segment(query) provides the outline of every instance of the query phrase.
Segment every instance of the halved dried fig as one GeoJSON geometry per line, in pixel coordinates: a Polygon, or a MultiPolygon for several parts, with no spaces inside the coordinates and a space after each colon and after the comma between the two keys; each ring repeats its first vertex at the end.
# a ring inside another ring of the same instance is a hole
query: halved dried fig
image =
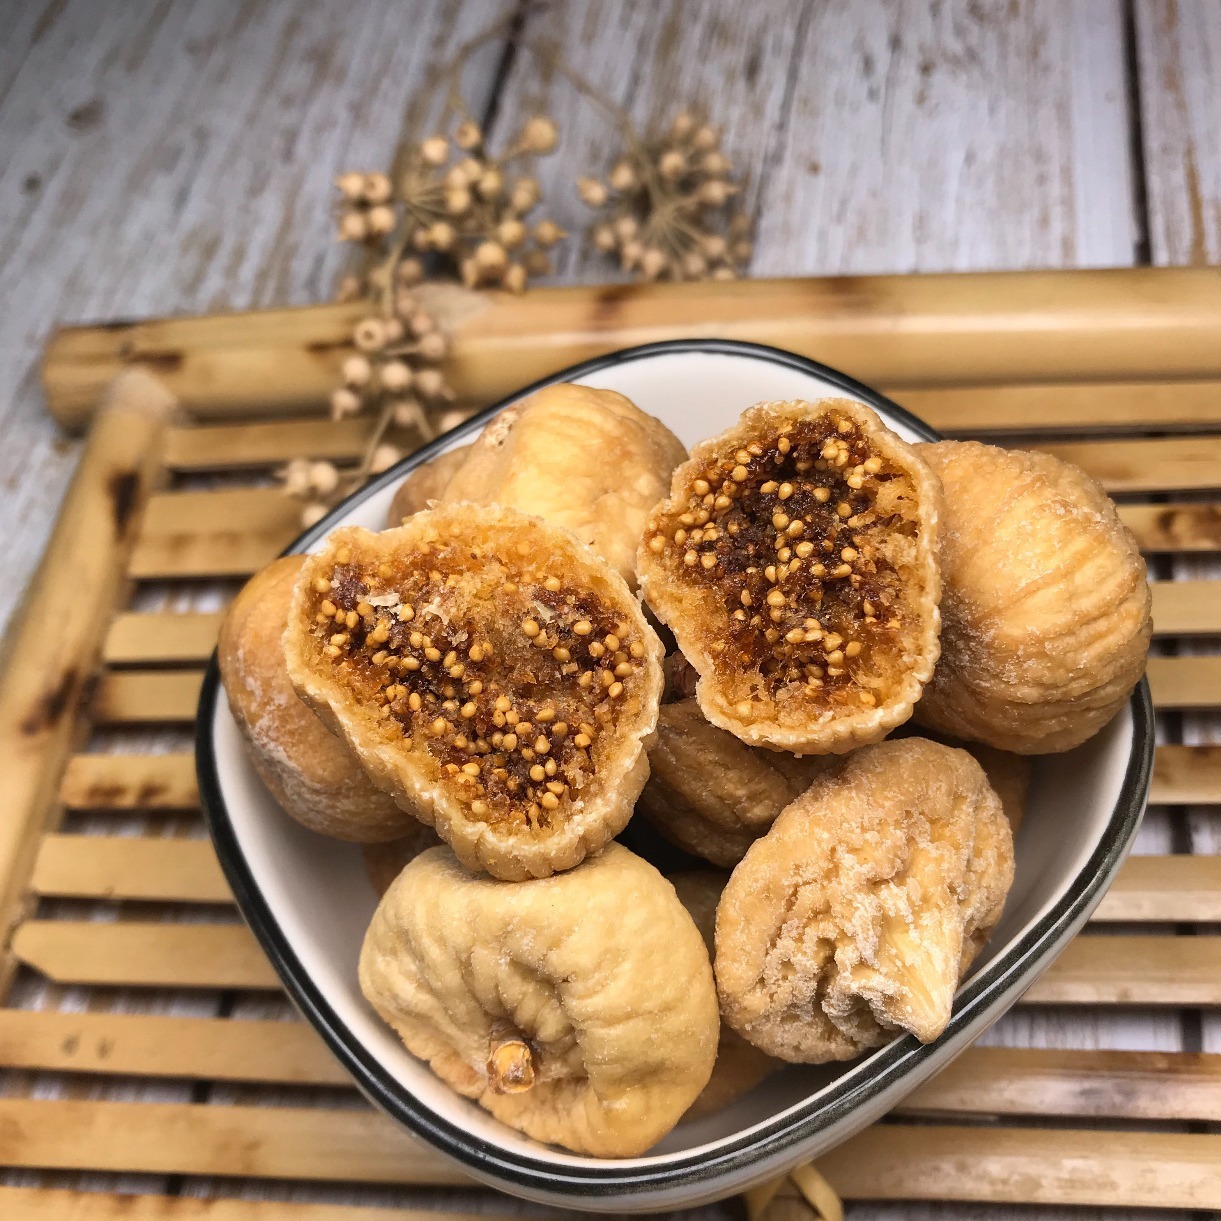
{"type": "Polygon", "coordinates": [[[807,788],[814,777],[832,765],[827,756],[797,756],[748,746],[733,735],[710,724],[693,698],[661,705],[657,737],[649,751],[650,775],[636,807],[669,842],[714,864],[728,869],[740,861],[752,843],[767,831],[781,811],[807,788]]]}
{"type": "MultiPolygon", "coordinates": [[[[716,1059],[711,1076],[707,1084],[686,1112],[684,1118],[699,1118],[729,1105],[783,1065],[746,1041],[725,1023],[721,1023],[716,1059]]],[[[716,910],[729,874],[711,870],[689,870],[670,875],[669,879],[683,905],[691,916],[711,957],[714,952],[716,910]]]]}
{"type": "Polygon", "coordinates": [[[976,442],[942,442],[918,447],[945,487],[945,513],[940,545],[944,583],[942,657],[917,712],[922,725],[1021,754],[1062,752],[1090,738],[1118,712],[1144,672],[1151,631],[1150,593],[1138,545],[1101,487],[1080,469],[1043,453],[1006,450],[976,442]]]}
{"type": "Polygon", "coordinates": [[[719,1022],[711,968],[700,935],[668,882],[650,865],[615,843],[570,872],[512,885],[465,872],[447,849],[432,849],[409,863],[377,908],[362,950],[359,974],[362,993],[413,1054],[427,1061],[439,1077],[507,1124],[531,1137],[595,1157],[626,1157],[641,1154],[672,1128],[709,1080],[716,1054],[719,1022]]]}
{"type": "Polygon", "coordinates": [[[802,753],[840,753],[877,740],[908,718],[937,659],[940,587],[936,554],[940,491],[936,478],[914,450],[883,425],[874,412],[846,399],[827,399],[816,403],[778,402],[753,406],[729,431],[699,445],[674,475],[670,497],[652,511],[638,556],[642,591],[652,609],[672,629],[684,654],[701,676],[696,696],[708,720],[749,743],[802,753]]]}
{"type": "Polygon", "coordinates": [[[938,1036],[947,1024],[957,983],[999,918],[1013,875],[1012,835],[998,799],[979,764],[967,753],[917,737],[868,746],[850,757],[838,771],[820,778],[780,815],[770,832],[753,845],[731,876],[718,909],[715,968],[724,1018],[750,1042],[780,1059],[814,1063],[851,1058],[906,1029],[927,1043],[938,1036]]]}
{"type": "Polygon", "coordinates": [[[430,502],[443,500],[446,488],[451,478],[467,459],[473,446],[468,444],[445,452],[416,467],[405,477],[396,490],[387,513],[386,524],[388,528],[398,527],[408,517],[429,507],[430,502]]]}
{"type": "Polygon", "coordinates": [[[305,557],[291,556],[280,558],[252,577],[232,603],[219,631],[218,662],[230,709],[244,737],[253,766],[277,802],[292,818],[314,831],[348,841],[363,842],[388,840],[408,832],[416,820],[367,778],[353,753],[298,697],[289,678],[282,641],[293,596],[293,589],[305,557]]]}
{"type": "Polygon", "coordinates": [[[462,504],[417,513],[400,527],[377,534],[355,527],[336,530],[303,569],[285,642],[290,672],[299,693],[343,734],[373,779],[432,826],[465,864],[513,881],[572,867],[623,829],[648,774],[646,748],[654,732],[662,682],[660,644],[623,580],[566,530],[510,509],[462,504]]]}
{"type": "Polygon", "coordinates": [[[629,399],[615,392],[562,383],[545,388],[491,420],[460,467],[451,476],[440,499],[447,503],[462,501],[513,507],[570,529],[636,588],[635,549],[648,512],[664,493],[675,466],[687,457],[683,445],[660,421],[639,410],[629,399]]]}

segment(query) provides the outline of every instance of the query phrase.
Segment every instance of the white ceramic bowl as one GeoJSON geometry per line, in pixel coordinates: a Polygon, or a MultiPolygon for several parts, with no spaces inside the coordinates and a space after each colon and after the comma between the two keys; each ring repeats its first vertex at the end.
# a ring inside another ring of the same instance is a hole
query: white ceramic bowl
{"type": "MultiPolygon", "coordinates": [[[[239,905],[297,1005],[374,1103],[476,1177],[510,1193],[571,1207],[622,1213],[690,1205],[727,1196],[815,1156],[877,1118],[943,1066],[1007,1010],[1049,965],[1097,905],[1131,844],[1147,795],[1154,744],[1148,688],[1143,681],[1122,713],[1094,739],[1070,753],[1036,760],[1027,813],[1016,843],[1017,874],[1002,921],[959,992],[952,1020],[942,1037],[928,1047],[907,1035],[856,1061],[836,1066],[786,1068],[718,1114],[681,1125],[644,1157],[599,1161],[526,1140],[450,1089],[410,1054],[363,1000],[357,985],[357,953],[376,903],[358,849],[302,829],[279,809],[254,773],[221,691],[214,657],[205,682],[199,710],[197,752],[200,789],[218,853],[239,905]]],[[[760,400],[846,396],[868,403],[908,440],[936,439],[934,431],[877,393],[826,367],[775,349],[717,340],[692,340],[631,349],[559,372],[546,382],[571,381],[618,390],[671,427],[688,446],[729,426],[744,408],[760,400]]],[[[411,467],[472,437],[495,412],[538,388],[533,385],[441,438],[352,496],[288,550],[309,551],[336,525],[356,523],[380,530],[394,489],[411,467]]]]}

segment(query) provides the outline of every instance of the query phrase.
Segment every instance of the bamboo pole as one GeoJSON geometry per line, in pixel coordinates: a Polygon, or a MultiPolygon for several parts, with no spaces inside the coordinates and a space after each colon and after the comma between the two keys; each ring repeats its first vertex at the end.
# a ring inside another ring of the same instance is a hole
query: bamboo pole
{"type": "MultiPolygon", "coordinates": [[[[41,831],[53,820],[60,777],[78,732],[78,709],[92,682],[109,615],[125,587],[124,562],[136,536],[143,505],[159,471],[160,438],[173,399],[147,373],[129,372],[116,381],[107,396],[66,496],[49,543],[5,643],[0,686],[0,772],[4,785],[4,817],[0,819],[0,933],[6,941],[23,908],[23,890],[41,831]]],[[[7,953],[0,961],[0,996],[13,962],[7,953]]]]}
{"type": "MultiPolygon", "coordinates": [[[[767,343],[813,357],[875,384],[915,387],[1007,382],[1167,378],[1212,379],[1221,374],[1221,272],[1202,268],[922,275],[539,288],[519,297],[435,287],[428,305],[455,337],[447,374],[462,403],[487,403],[566,365],[634,344],[695,336],[719,336],[767,343]]],[[[366,308],[359,303],[68,328],[53,336],[43,360],[43,377],[50,412],[67,428],[78,429],[88,420],[99,391],[122,369],[136,364],[152,370],[196,418],[252,419],[319,409],[332,387],[354,323],[366,308]]]]}

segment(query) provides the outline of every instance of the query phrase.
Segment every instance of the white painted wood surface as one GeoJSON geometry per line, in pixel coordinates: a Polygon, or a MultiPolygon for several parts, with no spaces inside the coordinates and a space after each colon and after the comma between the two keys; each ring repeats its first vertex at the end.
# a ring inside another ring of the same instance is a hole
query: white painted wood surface
{"type": "MultiPolygon", "coordinates": [[[[848,5],[779,0],[744,5],[730,0],[574,0],[525,14],[523,38],[548,42],[643,125],[667,120],[682,105],[704,106],[725,131],[725,151],[749,175],[748,205],[759,218],[755,274],[858,274],[876,271],[1127,265],[1142,258],[1142,234],[1159,264],[1221,258],[1221,6],[1214,0],[1135,0],[1130,49],[1122,0],[921,3],[917,0],[866,0],[848,5]]],[[[406,105],[434,65],[513,2],[237,0],[75,0],[42,4],[0,2],[0,286],[0,371],[11,391],[1,407],[0,479],[10,527],[0,621],[6,620],[39,557],[75,454],[41,414],[33,361],[54,322],[317,300],[327,295],[342,256],[331,241],[330,178],[345,168],[378,168],[403,136],[406,105]]],[[[603,120],[522,46],[506,57],[501,43],[490,45],[466,75],[468,98],[484,112],[498,83],[493,136],[543,108],[561,122],[561,151],[540,165],[548,215],[577,232],[588,222],[570,182],[579,173],[604,171],[616,145],[603,120]]],[[[1221,1024],[1139,1012],[1093,1017],[1049,1010],[1011,1015],[988,1039],[1013,1045],[1221,1050],[1221,1024]]],[[[394,1192],[257,1184],[243,1190],[250,1197],[512,1208],[481,1193],[394,1192]]],[[[215,1012],[216,998],[61,990],[28,980],[21,996],[25,1005],[142,1007],[202,1015],[215,1012]]],[[[178,1083],[119,1085],[13,1074],[3,1089],[52,1096],[205,1099],[178,1083]]],[[[1221,848],[1216,810],[1151,818],[1140,851],[1221,848]]],[[[856,1206],[853,1218],[978,1217],[984,1209],[856,1206]]],[[[561,278],[615,279],[600,257],[568,250],[557,260],[561,278]]],[[[236,1016],[289,1016],[284,1000],[234,997],[236,1016]]],[[[112,1177],[11,1175],[3,1181],[113,1186],[112,1177]]],[[[211,1087],[211,1100],[273,1100],[269,1092],[211,1087]]],[[[988,1217],[1050,1217],[1049,1210],[986,1209],[988,1217]]],[[[1211,723],[1190,723],[1189,740],[1221,740],[1211,723]]],[[[167,834],[199,834],[195,820],[160,822],[167,834]]],[[[194,604],[194,592],[156,589],[148,597],[194,604]]],[[[131,1177],[120,1189],[166,1189],[166,1181],[131,1177]]],[[[194,1179],[170,1187],[205,1196],[217,1185],[194,1179]]],[[[730,1217],[728,1205],[699,1215],[730,1217]]]]}

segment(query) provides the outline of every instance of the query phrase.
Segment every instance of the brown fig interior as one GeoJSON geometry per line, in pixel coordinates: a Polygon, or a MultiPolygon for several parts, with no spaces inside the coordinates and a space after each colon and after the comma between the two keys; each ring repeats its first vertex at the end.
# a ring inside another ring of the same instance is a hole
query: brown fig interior
{"type": "Polygon", "coordinates": [[[725,618],[707,631],[707,646],[718,674],[731,682],[738,673],[750,672],[757,693],[773,699],[784,689],[800,686],[835,707],[867,708],[883,702],[903,671],[904,637],[912,622],[910,587],[916,562],[917,495],[912,476],[872,445],[869,435],[848,415],[829,410],[815,418],[776,419],[771,431],[716,454],[688,483],[681,507],[654,521],[647,547],[670,568],[670,579],[706,590],[725,618]]]}
{"type": "Polygon", "coordinates": [[[457,542],[397,551],[369,562],[354,561],[350,547],[340,547],[309,585],[311,630],[319,666],[329,669],[354,701],[391,727],[405,748],[428,753],[439,776],[479,820],[496,825],[511,823],[544,830],[562,824],[574,800],[595,775],[604,740],[611,737],[621,710],[634,703],[646,652],[643,641],[621,612],[587,587],[567,581],[562,560],[548,572],[527,561],[514,565],[471,544],[457,542]]]}

